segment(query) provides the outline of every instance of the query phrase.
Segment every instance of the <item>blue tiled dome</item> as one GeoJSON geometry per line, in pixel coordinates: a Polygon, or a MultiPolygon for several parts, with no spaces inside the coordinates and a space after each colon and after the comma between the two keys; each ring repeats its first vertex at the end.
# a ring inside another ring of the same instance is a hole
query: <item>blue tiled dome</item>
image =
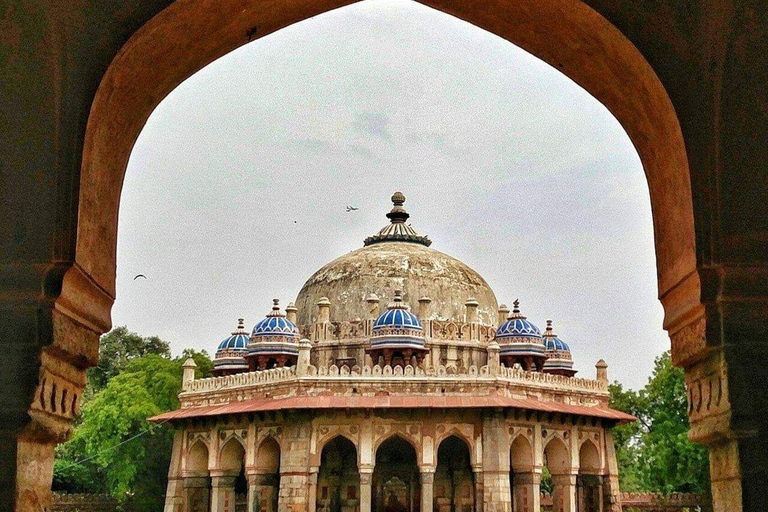
{"type": "Polygon", "coordinates": [[[252,333],[253,337],[272,336],[278,336],[299,337],[299,331],[295,324],[286,318],[280,311],[277,299],[274,299],[274,303],[272,311],[262,320],[254,326],[252,333]]]}
{"type": "Polygon", "coordinates": [[[218,347],[218,350],[222,350],[226,349],[233,350],[247,350],[247,346],[249,342],[249,336],[246,334],[233,334],[221,342],[218,347]]]}
{"type": "Polygon", "coordinates": [[[217,351],[225,350],[240,351],[238,350],[246,351],[249,341],[249,335],[244,329],[244,319],[238,319],[238,328],[233,332],[218,345],[217,351]]]}
{"type": "Polygon", "coordinates": [[[395,296],[388,309],[379,316],[374,323],[372,330],[371,343],[371,349],[409,349],[424,350],[424,334],[423,329],[417,317],[408,310],[406,305],[402,303],[401,291],[395,291],[395,296]]]}
{"type": "Polygon", "coordinates": [[[545,337],[544,339],[545,349],[548,351],[553,351],[557,350],[562,351],[570,351],[569,345],[557,337],[552,338],[550,337],[545,337]]]}
{"type": "Polygon", "coordinates": [[[515,300],[513,312],[503,324],[498,327],[495,335],[496,339],[515,338],[532,338],[537,340],[541,340],[542,336],[539,328],[529,321],[520,313],[519,306],[519,302],[515,300]]]}
{"type": "Polygon", "coordinates": [[[422,331],[423,330],[418,318],[412,313],[405,309],[394,309],[389,309],[380,315],[376,320],[373,327],[374,331],[380,330],[384,328],[401,327],[422,331]]]}

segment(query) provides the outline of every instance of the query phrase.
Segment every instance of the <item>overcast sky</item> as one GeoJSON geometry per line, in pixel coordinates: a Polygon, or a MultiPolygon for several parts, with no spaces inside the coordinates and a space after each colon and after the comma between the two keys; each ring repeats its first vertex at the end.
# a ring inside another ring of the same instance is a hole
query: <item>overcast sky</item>
{"type": "Polygon", "coordinates": [[[269,311],[272,297],[292,301],[307,278],[323,264],[362,245],[362,240],[384,226],[392,192],[403,191],[413,227],[433,240],[432,247],[459,258],[481,273],[504,304],[519,298],[523,312],[542,329],[550,317],[560,337],[570,343],[579,375],[594,377],[594,362],[606,358],[610,377],[635,388],[645,385],[655,357],[669,347],[658,299],[649,194],[639,159],[623,128],[601,104],[559,72],[506,41],[452,17],[409,1],[369,0],[294,25],[245,46],[216,61],[183,83],[160,104],[141,133],[129,163],[120,209],[117,290],[112,322],[145,335],[156,334],[170,341],[175,354],[187,346],[208,350],[211,356],[242,315],[250,327],[269,311]],[[347,204],[361,209],[346,214],[347,204]],[[148,278],[132,280],[140,272],[148,278]]]}

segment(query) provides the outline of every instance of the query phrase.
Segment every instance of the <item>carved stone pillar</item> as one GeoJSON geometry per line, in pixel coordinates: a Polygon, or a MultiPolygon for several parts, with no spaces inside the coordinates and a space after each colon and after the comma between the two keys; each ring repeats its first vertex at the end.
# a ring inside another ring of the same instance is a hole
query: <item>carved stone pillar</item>
{"type": "Polygon", "coordinates": [[[317,493],[318,477],[319,467],[312,467],[309,472],[308,481],[308,499],[307,508],[308,512],[315,512],[317,503],[317,493]]]}
{"type": "Polygon", "coordinates": [[[576,505],[576,474],[552,474],[553,491],[552,495],[553,499],[553,512],[577,512],[576,505]]]}
{"type": "Polygon", "coordinates": [[[515,472],[513,476],[513,487],[512,492],[514,512],[540,512],[540,486],[541,474],[537,472],[531,471],[529,472],[515,472]]]}
{"type": "Polygon", "coordinates": [[[474,465],[472,469],[474,476],[475,489],[474,504],[474,512],[483,512],[483,502],[484,488],[483,469],[481,465],[474,465]]]}
{"type": "Polygon", "coordinates": [[[421,497],[421,512],[430,512],[433,510],[434,492],[434,486],[435,468],[430,466],[430,467],[420,467],[421,497]]]}
{"type": "Polygon", "coordinates": [[[235,512],[235,491],[234,487],[236,476],[225,475],[227,476],[213,476],[211,479],[211,507],[210,512],[235,512]]]}
{"type": "Polygon", "coordinates": [[[210,492],[210,478],[206,477],[184,477],[183,484],[185,497],[184,502],[184,512],[209,512],[210,492]]]}
{"type": "Polygon", "coordinates": [[[485,512],[511,512],[511,494],[509,473],[510,469],[510,455],[508,435],[503,415],[500,411],[489,411],[484,415],[482,437],[484,445],[483,454],[483,508],[485,512]]]}
{"type": "Polygon", "coordinates": [[[577,484],[577,500],[578,512],[603,512],[604,508],[603,499],[603,478],[598,475],[588,475],[578,475],[576,480],[577,484]]]}
{"type": "Polygon", "coordinates": [[[372,494],[372,476],[373,468],[360,468],[360,512],[371,512],[372,494]]]}

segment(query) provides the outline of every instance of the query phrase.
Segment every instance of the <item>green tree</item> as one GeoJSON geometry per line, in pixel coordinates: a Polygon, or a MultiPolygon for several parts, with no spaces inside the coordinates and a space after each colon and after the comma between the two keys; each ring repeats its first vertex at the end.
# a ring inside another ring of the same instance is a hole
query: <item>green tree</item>
{"type": "Polygon", "coordinates": [[[92,368],[88,371],[88,383],[91,388],[90,392],[95,392],[104,388],[109,380],[121,372],[131,360],[152,354],[170,358],[170,344],[156,336],[145,337],[130,331],[124,325],[113,329],[108,333],[102,336],[100,340],[99,361],[96,367],[92,368]]]}
{"type": "Polygon", "coordinates": [[[618,382],[610,386],[612,407],[631,413],[639,419],[636,423],[620,426],[613,430],[622,483],[629,490],[640,490],[666,493],[675,492],[709,492],[708,457],[706,449],[691,442],[687,436],[689,428],[686,395],[683,370],[672,366],[670,354],[666,352],[656,359],[654,370],[646,386],[638,392],[623,389],[618,382]]]}

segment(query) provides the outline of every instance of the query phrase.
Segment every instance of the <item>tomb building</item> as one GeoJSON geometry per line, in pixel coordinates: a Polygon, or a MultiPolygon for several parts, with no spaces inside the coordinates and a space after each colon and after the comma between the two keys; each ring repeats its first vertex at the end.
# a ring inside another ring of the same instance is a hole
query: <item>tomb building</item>
{"type": "Polygon", "coordinates": [[[364,246],[325,265],[306,281],[297,298],[283,310],[276,298],[271,310],[248,333],[241,318],[235,331],[217,346],[213,378],[195,379],[193,360],[185,363],[179,409],[151,418],[156,422],[169,422],[175,429],[165,512],[539,512],[542,485],[551,490],[555,512],[621,511],[617,464],[611,427],[635,418],[609,407],[607,364],[598,361],[595,379],[576,377],[569,345],[558,336],[548,320],[543,334],[515,299],[512,310],[499,304],[489,284],[466,264],[431,247],[431,241],[410,227],[403,194],[396,192],[386,227],[364,240],[364,246]]]}

